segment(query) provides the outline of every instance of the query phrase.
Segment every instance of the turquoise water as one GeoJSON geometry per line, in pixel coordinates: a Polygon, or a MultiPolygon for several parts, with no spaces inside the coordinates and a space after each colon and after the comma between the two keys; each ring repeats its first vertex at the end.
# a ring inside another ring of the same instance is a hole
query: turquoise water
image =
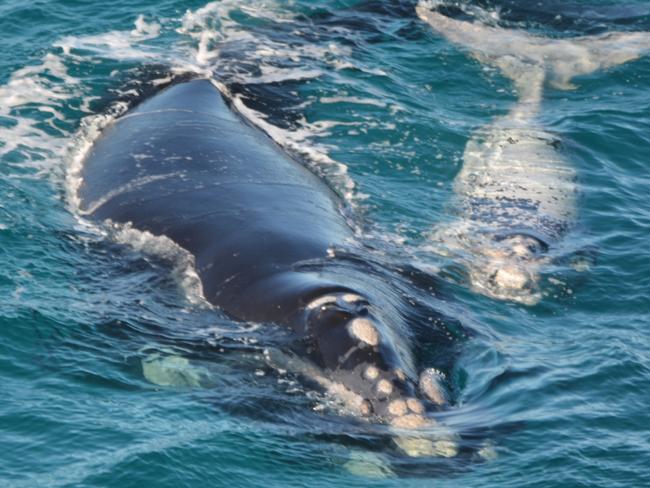
{"type": "MultiPolygon", "coordinates": [[[[650,478],[650,338],[647,331],[650,308],[650,205],[646,167],[650,148],[650,56],[577,79],[577,90],[546,90],[541,117],[546,127],[563,138],[564,151],[580,177],[579,220],[561,245],[570,250],[590,250],[590,268],[579,273],[561,262],[547,270],[544,300],[531,308],[475,294],[450,259],[426,252],[430,232],[448,220],[453,179],[462,164],[464,146],[474,130],[507,111],[516,98],[509,81],[438,36],[414,15],[415,2],[375,0],[222,1],[118,1],[113,3],[43,0],[29,3],[6,0],[0,4],[0,275],[0,486],[367,486],[371,476],[377,486],[647,486],[650,478]],[[345,198],[365,237],[378,256],[436,274],[444,313],[460,321],[467,332],[450,367],[453,407],[437,419],[463,436],[492,446],[495,455],[484,461],[468,455],[453,459],[410,458],[399,452],[377,428],[337,414],[324,397],[293,376],[269,370],[260,353],[268,327],[234,323],[203,304],[181,260],[132,237],[129,245],[78,217],[75,204],[75,163],[103,125],[166,79],[189,74],[218,78],[251,118],[331,184],[345,198]],[[147,368],[164,357],[175,360],[177,375],[163,377],[147,368]]],[[[498,13],[502,25],[556,38],[620,30],[650,30],[650,2],[562,1],[535,2],[481,2],[460,4],[480,19],[498,13]]]]}

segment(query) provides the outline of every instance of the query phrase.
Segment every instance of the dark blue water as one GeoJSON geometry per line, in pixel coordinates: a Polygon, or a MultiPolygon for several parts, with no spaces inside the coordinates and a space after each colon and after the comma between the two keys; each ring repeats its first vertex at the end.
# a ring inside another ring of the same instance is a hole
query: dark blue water
{"type": "MultiPolygon", "coordinates": [[[[505,112],[517,100],[510,81],[433,32],[415,14],[415,2],[374,0],[260,1],[119,1],[111,3],[49,0],[28,3],[6,0],[0,4],[0,268],[0,486],[366,486],[371,478],[379,486],[648,486],[650,475],[650,338],[647,330],[650,311],[650,204],[647,166],[650,149],[650,56],[575,79],[576,90],[545,90],[541,117],[547,129],[563,139],[564,152],[579,176],[578,220],[561,245],[570,250],[588,250],[589,260],[577,271],[564,261],[546,269],[543,299],[535,307],[494,300],[474,292],[451,258],[426,252],[431,232],[448,221],[453,179],[462,165],[464,147],[474,130],[505,112]],[[213,76],[227,88],[240,110],[322,177],[347,201],[366,243],[373,245],[377,262],[417,269],[421,283],[436,282],[438,307],[463,330],[454,338],[449,369],[453,407],[436,418],[475,451],[455,458],[408,457],[379,428],[340,414],[327,398],[292,374],[270,370],[261,352],[270,329],[263,324],[236,324],[202,302],[192,270],[178,250],[134,233],[95,227],[79,216],[75,201],[79,159],[104,125],[162,84],[181,76],[213,76]]],[[[569,38],[612,31],[650,31],[650,2],[521,2],[503,1],[449,4],[449,14],[544,36],[569,38]]]]}

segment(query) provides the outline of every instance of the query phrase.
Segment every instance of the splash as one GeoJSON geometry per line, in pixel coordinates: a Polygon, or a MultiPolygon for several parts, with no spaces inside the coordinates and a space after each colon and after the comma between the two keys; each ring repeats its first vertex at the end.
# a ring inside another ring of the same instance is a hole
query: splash
{"type": "Polygon", "coordinates": [[[38,173],[43,173],[52,169],[58,155],[67,147],[66,132],[62,129],[69,121],[65,110],[71,100],[83,94],[80,80],[70,75],[62,57],[49,52],[41,59],[39,64],[26,67],[13,72],[6,85],[0,86],[0,116],[7,122],[0,127],[0,157],[11,165],[29,169],[38,173]]]}
{"type": "Polygon", "coordinates": [[[140,42],[155,39],[160,35],[161,27],[157,22],[147,22],[143,15],[139,15],[134,23],[134,29],[127,31],[112,31],[98,35],[80,36],[67,36],[55,42],[53,46],[61,49],[66,56],[76,59],[88,60],[80,53],[96,55],[115,60],[139,60],[153,58],[157,53],[146,49],[140,42]]]}

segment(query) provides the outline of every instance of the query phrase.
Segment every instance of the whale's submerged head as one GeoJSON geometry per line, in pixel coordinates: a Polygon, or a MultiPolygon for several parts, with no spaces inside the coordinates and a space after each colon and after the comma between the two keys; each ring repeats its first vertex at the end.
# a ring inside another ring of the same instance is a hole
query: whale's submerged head
{"type": "Polygon", "coordinates": [[[540,284],[543,268],[551,261],[547,239],[528,229],[504,229],[487,228],[469,221],[464,220],[452,225],[441,228],[432,234],[429,249],[441,255],[451,257],[462,266],[469,286],[473,291],[492,298],[511,301],[528,305],[534,305],[542,299],[540,284]]]}
{"type": "Polygon", "coordinates": [[[542,265],[548,262],[546,254],[548,247],[546,243],[537,237],[524,233],[513,233],[506,235],[498,235],[483,239],[481,243],[473,250],[474,254],[468,264],[469,276],[472,287],[483,294],[494,298],[513,301],[529,305],[537,304],[541,298],[541,291],[539,285],[542,265]]]}

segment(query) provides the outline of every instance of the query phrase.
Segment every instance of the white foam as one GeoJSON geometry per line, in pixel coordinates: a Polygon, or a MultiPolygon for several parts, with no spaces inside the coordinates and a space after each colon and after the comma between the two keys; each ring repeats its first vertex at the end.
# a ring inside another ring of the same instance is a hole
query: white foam
{"type": "Polygon", "coordinates": [[[21,162],[15,164],[23,168],[33,168],[38,175],[61,175],[63,166],[61,155],[70,150],[78,152],[80,146],[86,146],[87,139],[93,139],[99,131],[88,128],[100,129],[127,107],[114,107],[107,113],[82,122],[81,137],[70,137],[70,132],[62,128],[74,123],[74,119],[65,112],[90,113],[89,104],[98,97],[88,96],[83,79],[71,74],[71,67],[83,63],[93,63],[97,57],[115,60],[140,60],[153,58],[157,52],[141,46],[142,42],[156,38],[160,32],[160,25],[155,22],[146,22],[143,16],[139,16],[134,23],[134,29],[126,31],[112,31],[104,34],[87,36],[67,36],[55,42],[52,47],[61,51],[47,53],[36,63],[17,70],[11,74],[6,84],[0,86],[0,116],[11,122],[0,127],[0,157],[12,156],[21,162]]]}
{"type": "Polygon", "coordinates": [[[155,52],[147,49],[139,43],[156,38],[160,35],[161,25],[155,22],[147,23],[141,14],[134,23],[135,29],[128,31],[111,31],[103,34],[83,36],[67,36],[55,42],[53,46],[62,49],[65,55],[77,58],[82,56],[75,51],[82,51],[86,54],[89,53],[116,60],[143,59],[149,59],[156,56],[155,52]]]}
{"type": "MultiPolygon", "coordinates": [[[[194,50],[195,60],[199,65],[205,66],[218,59],[218,66],[222,69],[227,68],[219,58],[224,48],[236,43],[239,46],[247,45],[246,54],[250,61],[257,60],[261,69],[278,69],[272,64],[266,64],[265,61],[275,60],[300,62],[304,58],[333,63],[335,58],[351,53],[350,49],[333,44],[323,46],[307,43],[298,45],[276,42],[260,32],[254,34],[233,15],[242,13],[260,20],[277,23],[290,23],[294,21],[295,14],[285,6],[276,1],[242,0],[226,0],[217,2],[211,2],[194,11],[189,10],[184,14],[177,32],[189,36],[194,42],[195,46],[194,50]]],[[[287,69],[281,80],[292,79],[302,79],[305,75],[302,67],[294,69],[287,69]]],[[[257,74],[239,73],[238,81],[254,83],[261,82],[257,74]]],[[[310,76],[317,75],[316,71],[309,70],[310,76]]]]}
{"type": "Polygon", "coordinates": [[[311,124],[303,120],[301,128],[294,130],[286,130],[270,124],[261,113],[246,106],[241,97],[233,97],[233,104],[237,110],[249,120],[265,132],[277,143],[292,152],[304,157],[316,172],[322,174],[342,195],[348,202],[353,203],[356,197],[354,180],[348,174],[348,167],[344,164],[334,160],[328,155],[328,147],[314,143],[312,139],[338,122],[322,122],[311,124]]]}
{"type": "Polygon", "coordinates": [[[387,107],[387,103],[379,100],[368,98],[357,97],[349,96],[338,96],[336,97],[321,97],[320,100],[321,103],[331,104],[340,103],[350,103],[355,104],[370,105],[379,107],[383,108],[387,107]]]}
{"type": "Polygon", "coordinates": [[[82,95],[79,80],[69,75],[61,57],[55,54],[49,53],[42,57],[39,64],[28,66],[13,72],[5,85],[0,86],[0,116],[11,121],[11,125],[0,126],[0,158],[18,154],[21,168],[30,168],[42,173],[51,169],[57,154],[61,153],[66,145],[64,134],[58,127],[67,121],[62,112],[71,98],[82,95]]]}
{"type": "Polygon", "coordinates": [[[171,262],[173,266],[173,276],[185,293],[187,298],[190,303],[211,308],[211,304],[204,298],[202,283],[195,267],[195,257],[166,236],[157,236],[145,231],[135,229],[129,224],[118,224],[107,222],[106,227],[113,241],[127,245],[137,251],[156,256],[171,262]]]}
{"type": "Polygon", "coordinates": [[[236,11],[243,10],[250,16],[262,19],[269,19],[275,21],[280,21],[288,18],[287,13],[278,9],[276,2],[268,1],[261,5],[257,2],[234,0],[211,2],[194,11],[188,9],[181,20],[181,25],[176,31],[190,37],[196,42],[195,59],[198,64],[205,66],[220,55],[219,43],[239,41],[255,41],[255,37],[251,32],[244,29],[237,21],[232,19],[231,14],[236,11]]]}
{"type": "Polygon", "coordinates": [[[276,83],[289,80],[304,80],[317,78],[323,74],[322,70],[293,68],[287,69],[264,65],[259,67],[263,75],[249,79],[249,83],[276,83]]]}

